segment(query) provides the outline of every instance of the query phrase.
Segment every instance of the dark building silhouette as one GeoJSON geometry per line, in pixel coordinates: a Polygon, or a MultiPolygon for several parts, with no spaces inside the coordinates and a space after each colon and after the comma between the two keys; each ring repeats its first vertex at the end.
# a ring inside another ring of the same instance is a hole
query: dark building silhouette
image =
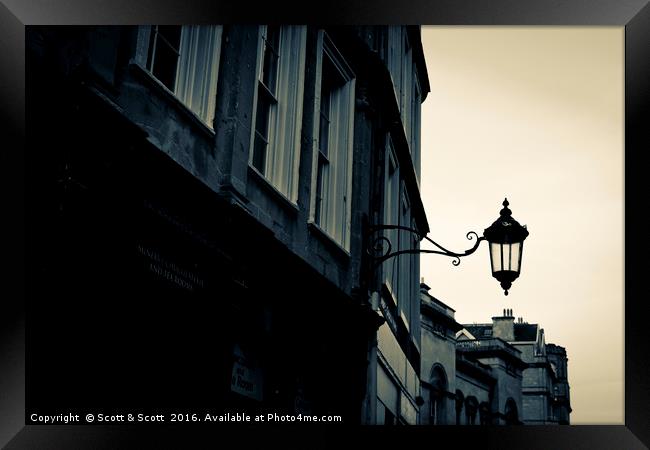
{"type": "MultiPolygon", "coordinates": [[[[416,255],[400,255],[374,270],[367,251],[367,225],[404,224],[426,235],[428,226],[419,192],[420,106],[429,89],[418,27],[237,26],[27,27],[28,254],[27,406],[44,414],[63,407],[178,411],[178,407],[237,412],[340,415],[346,423],[417,423],[420,384],[419,269],[416,255]]],[[[419,241],[406,233],[386,232],[395,248],[416,248],[419,241]]]]}

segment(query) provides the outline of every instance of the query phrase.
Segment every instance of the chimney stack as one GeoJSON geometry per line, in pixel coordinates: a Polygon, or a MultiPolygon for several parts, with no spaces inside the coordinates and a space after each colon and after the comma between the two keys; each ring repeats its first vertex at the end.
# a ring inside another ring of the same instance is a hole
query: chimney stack
{"type": "Polygon", "coordinates": [[[500,338],[507,342],[511,342],[514,341],[514,327],[515,319],[512,315],[512,309],[503,309],[503,316],[499,317],[492,317],[493,322],[492,327],[493,331],[492,333],[493,337],[500,338]]]}

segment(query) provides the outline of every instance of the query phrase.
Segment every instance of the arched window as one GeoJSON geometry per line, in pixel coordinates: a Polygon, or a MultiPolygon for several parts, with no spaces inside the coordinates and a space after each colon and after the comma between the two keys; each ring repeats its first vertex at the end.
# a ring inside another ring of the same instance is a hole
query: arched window
{"type": "Polygon", "coordinates": [[[468,396],[465,401],[466,423],[469,425],[476,425],[476,416],[478,408],[478,402],[475,396],[468,396]]]}
{"type": "Polygon", "coordinates": [[[464,397],[463,393],[459,390],[456,390],[455,409],[456,407],[456,425],[460,425],[461,423],[461,414],[463,407],[464,401],[464,397]]]}
{"type": "Polygon", "coordinates": [[[518,411],[516,403],[511,397],[506,401],[505,412],[505,417],[506,425],[514,425],[519,424],[518,415],[518,411]]]}
{"type": "Polygon", "coordinates": [[[444,369],[441,365],[437,364],[432,368],[430,382],[431,386],[430,401],[430,424],[435,425],[439,425],[446,424],[446,407],[445,409],[447,386],[447,377],[444,369]]]}

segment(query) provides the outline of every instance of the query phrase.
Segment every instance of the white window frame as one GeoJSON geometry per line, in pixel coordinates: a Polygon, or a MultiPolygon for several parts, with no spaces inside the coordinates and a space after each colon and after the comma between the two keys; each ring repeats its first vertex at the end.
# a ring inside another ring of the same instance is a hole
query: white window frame
{"type": "MultiPolygon", "coordinates": [[[[386,140],[386,153],[384,173],[384,194],[383,223],[389,225],[399,225],[400,219],[401,198],[400,193],[401,180],[400,173],[400,168],[395,148],[390,134],[388,134],[386,140]]],[[[389,259],[383,263],[383,277],[384,283],[393,297],[393,300],[399,308],[399,256],[389,259]]],[[[384,230],[384,236],[390,241],[393,246],[393,251],[398,247],[400,233],[399,230],[384,230]]]]}
{"type": "Polygon", "coordinates": [[[190,25],[181,25],[181,31],[174,83],[173,87],[167,86],[154,75],[154,70],[158,40],[156,36],[158,25],[140,27],[139,32],[136,57],[136,63],[142,67],[168,91],[181,101],[193,114],[212,130],[214,129],[218,77],[221,49],[223,27],[215,25],[206,26],[190,25]],[[208,42],[208,46],[200,44],[208,42]]]}
{"type": "MultiPolygon", "coordinates": [[[[408,330],[416,333],[419,328],[419,283],[419,261],[417,255],[406,253],[389,259],[383,263],[383,282],[390,292],[397,307],[398,313],[402,318],[408,330]]],[[[390,133],[387,137],[384,179],[384,194],[383,223],[390,225],[399,225],[413,229],[417,229],[416,223],[412,215],[412,206],[406,185],[400,174],[400,167],[390,133]]],[[[384,235],[391,243],[394,251],[419,248],[419,240],[410,233],[402,230],[385,230],[384,235]]]]}
{"type": "Polygon", "coordinates": [[[317,41],[317,58],[314,111],[312,172],[309,221],[349,253],[350,246],[352,176],[353,158],[355,83],[356,79],[354,73],[327,34],[320,29],[317,41]],[[329,103],[327,137],[326,149],[322,149],[320,138],[321,130],[321,112],[324,63],[330,64],[339,83],[329,94],[329,103]]]}
{"type": "Polygon", "coordinates": [[[387,36],[386,60],[393,84],[394,95],[399,109],[401,106],[401,96],[402,82],[401,78],[402,72],[402,64],[403,48],[402,41],[403,27],[399,26],[389,25],[387,31],[387,36]]]}
{"type": "Polygon", "coordinates": [[[252,114],[249,159],[249,166],[266,180],[292,204],[297,205],[302,121],[302,107],[304,91],[307,26],[281,26],[277,52],[279,56],[276,78],[276,89],[274,93],[277,102],[270,112],[268,122],[268,142],[262,167],[255,167],[253,160],[254,156],[258,99],[259,100],[262,81],[266,26],[260,26],[258,36],[258,49],[256,69],[257,79],[254,90],[254,106],[252,114]]]}
{"type": "MultiPolygon", "coordinates": [[[[400,312],[403,316],[407,330],[411,330],[411,314],[413,294],[414,255],[409,253],[396,256],[398,267],[398,275],[399,279],[397,283],[398,287],[397,295],[400,312]]],[[[399,225],[412,228],[411,211],[411,202],[404,181],[400,181],[399,220],[399,225]]],[[[399,237],[398,250],[406,250],[411,248],[413,239],[412,235],[405,231],[400,230],[399,237]]]]}
{"type": "Polygon", "coordinates": [[[421,112],[422,92],[419,79],[417,75],[416,66],[413,62],[413,92],[414,96],[411,111],[412,111],[411,124],[411,153],[418,183],[420,182],[421,162],[421,112]]]}
{"type": "Polygon", "coordinates": [[[401,117],[410,150],[412,146],[412,133],[411,124],[412,118],[413,84],[412,79],[414,75],[413,55],[412,46],[409,39],[407,30],[402,28],[401,44],[402,48],[401,60],[400,95],[399,101],[401,117]]]}

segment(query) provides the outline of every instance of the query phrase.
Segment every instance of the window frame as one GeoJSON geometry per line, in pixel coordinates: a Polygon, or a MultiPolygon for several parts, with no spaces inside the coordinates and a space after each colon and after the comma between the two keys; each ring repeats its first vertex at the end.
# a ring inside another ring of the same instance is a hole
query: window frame
{"type": "MultiPolygon", "coordinates": [[[[408,331],[411,331],[411,313],[413,294],[412,290],[413,286],[414,254],[407,253],[397,256],[398,272],[399,277],[397,295],[399,308],[408,331]]],[[[411,228],[413,227],[411,212],[411,201],[404,180],[400,180],[399,211],[398,215],[399,219],[399,225],[411,228]]],[[[400,230],[398,233],[398,250],[407,250],[411,248],[412,240],[413,239],[410,233],[400,230]]]]}
{"type": "MultiPolygon", "coordinates": [[[[391,135],[387,132],[385,145],[384,184],[384,189],[383,210],[382,215],[384,224],[391,225],[398,225],[400,221],[401,199],[401,184],[400,167],[394,143],[391,135]]],[[[382,265],[382,276],[383,282],[392,296],[398,311],[400,306],[398,301],[399,291],[399,256],[384,261],[382,265]],[[398,282],[394,284],[395,274],[397,273],[398,282]]],[[[384,235],[394,246],[399,245],[399,230],[385,230],[384,235]]]]}
{"type": "Polygon", "coordinates": [[[413,85],[411,115],[411,132],[409,145],[418,183],[420,182],[421,170],[421,115],[422,93],[421,84],[418,75],[416,63],[413,61],[413,85]]]}
{"type": "Polygon", "coordinates": [[[271,125],[276,123],[277,109],[279,104],[278,95],[278,77],[279,69],[278,64],[280,57],[280,46],[281,32],[280,27],[277,27],[276,41],[269,44],[268,34],[269,26],[264,26],[261,35],[261,46],[258,50],[258,60],[256,68],[256,91],[254,111],[254,119],[252,128],[253,136],[251,147],[251,164],[260,174],[264,175],[267,170],[268,162],[269,148],[272,142],[274,129],[271,125]],[[270,53],[275,54],[275,63],[272,67],[274,71],[273,80],[273,86],[270,86],[266,79],[267,72],[265,72],[266,66],[267,48],[270,48],[270,53]],[[259,130],[258,125],[260,109],[260,103],[263,96],[266,110],[265,114],[264,133],[259,130]],[[264,166],[264,168],[259,168],[256,159],[257,139],[261,140],[264,146],[263,153],[263,163],[259,164],[264,166]],[[277,48],[273,48],[274,43],[277,48]]]}
{"type": "Polygon", "coordinates": [[[407,140],[410,150],[412,146],[412,118],[413,86],[414,70],[412,46],[408,34],[408,30],[402,28],[401,33],[401,40],[400,69],[401,73],[400,80],[400,90],[399,105],[400,115],[407,140]]]}
{"type": "Polygon", "coordinates": [[[316,78],[315,82],[312,137],[313,136],[309,223],[330,239],[347,254],[349,254],[351,230],[354,133],[356,75],[325,31],[319,29],[317,38],[316,55],[316,78]],[[329,64],[338,80],[337,87],[328,92],[329,108],[327,138],[327,155],[322,152],[321,145],[322,103],[324,67],[325,63],[329,64]],[[343,182],[337,186],[342,189],[343,205],[338,207],[328,207],[330,201],[340,202],[341,198],[325,199],[325,195],[332,195],[332,174],[339,176],[343,173],[343,182]],[[335,214],[333,222],[342,224],[342,230],[331,230],[323,220],[330,212],[335,214]],[[321,164],[328,167],[328,186],[325,190],[322,185],[321,164]],[[332,113],[333,103],[337,104],[336,112],[332,113]],[[346,167],[340,168],[341,159],[346,167]],[[335,94],[338,101],[333,102],[335,94]]]}
{"type": "MultiPolygon", "coordinates": [[[[219,25],[206,25],[202,27],[213,28],[215,40],[212,57],[214,58],[208,80],[203,83],[206,90],[203,95],[211,99],[212,105],[207,107],[207,114],[198,111],[188,104],[188,100],[178,92],[179,86],[179,73],[181,69],[181,51],[183,44],[183,39],[187,37],[187,32],[194,33],[198,26],[180,25],[181,31],[179,39],[178,49],[174,49],[177,55],[173,90],[155,75],[152,69],[155,65],[155,53],[158,40],[154,37],[159,25],[138,26],[138,34],[136,48],[136,54],[133,62],[138,66],[165,92],[180,103],[188,113],[196,119],[214,135],[214,120],[216,116],[217,90],[221,62],[223,26],[219,25]],[[151,63],[149,60],[151,55],[151,63]]],[[[191,89],[186,95],[191,95],[191,89]]],[[[160,36],[165,40],[164,36],[160,36]]]]}
{"type": "Polygon", "coordinates": [[[265,36],[268,26],[262,25],[258,27],[257,58],[255,70],[256,78],[253,95],[253,111],[251,118],[248,164],[250,169],[270,186],[297,210],[301,146],[303,104],[305,79],[307,26],[279,26],[278,47],[278,60],[275,97],[277,103],[273,121],[269,119],[268,128],[268,142],[266,148],[266,155],[263,171],[253,164],[259,98],[260,94],[260,77],[262,73],[265,47],[265,36]],[[297,56],[297,60],[289,59],[297,56]]]}

